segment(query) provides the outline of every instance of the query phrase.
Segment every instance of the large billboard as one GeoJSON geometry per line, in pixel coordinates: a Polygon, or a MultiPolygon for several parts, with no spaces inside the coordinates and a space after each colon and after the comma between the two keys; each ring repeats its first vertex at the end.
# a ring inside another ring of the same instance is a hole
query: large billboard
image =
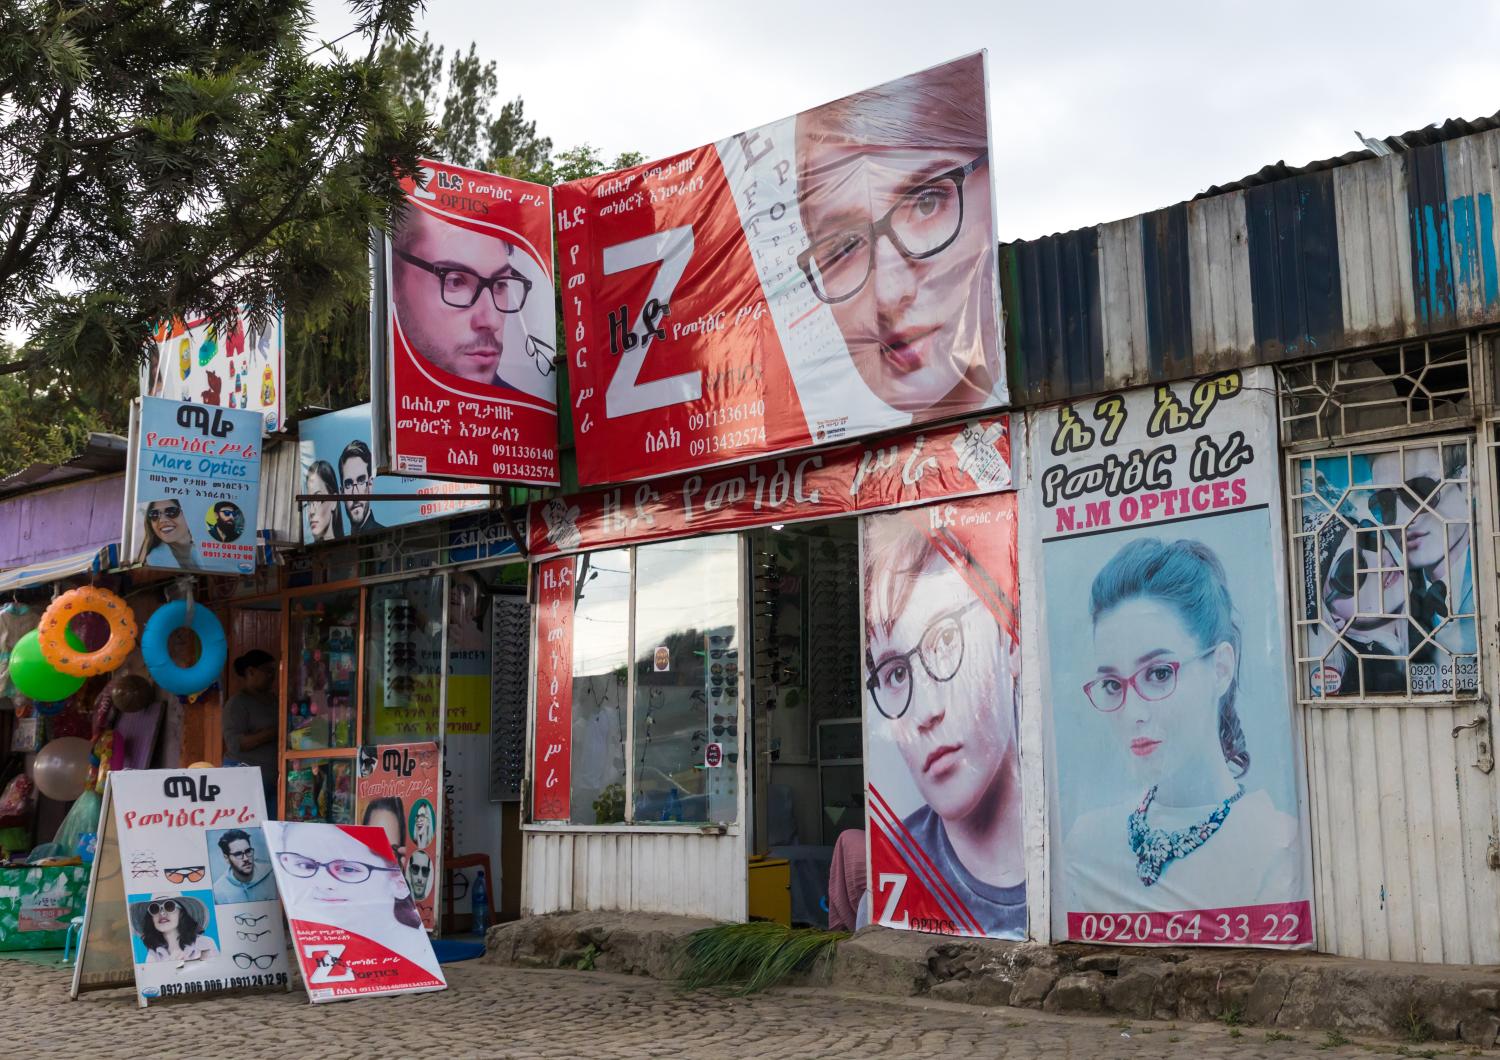
{"type": "Polygon", "coordinates": [[[142,396],[264,413],[267,434],[280,430],[284,423],[285,346],[282,313],[277,309],[258,327],[244,310],[239,311],[226,334],[204,317],[176,318],[158,328],[153,336],[154,346],[141,370],[142,396]]]}
{"type": "Polygon", "coordinates": [[[1269,368],[1126,392],[1036,413],[1028,418],[1037,475],[1029,490],[1041,555],[1050,720],[1054,933],[1058,938],[1132,944],[1304,947],[1312,944],[1310,858],[1291,705],[1274,388],[1269,368]]]}
{"type": "Polygon", "coordinates": [[[1007,402],[998,302],[984,53],[977,53],[660,161],[561,185],[555,191],[558,251],[580,482],[593,485],[711,466],[978,412],[1007,402]]]}
{"type": "Polygon", "coordinates": [[[871,920],[890,927],[958,935],[1016,939],[1028,937],[1028,915],[1019,739],[1020,650],[1016,493],[1004,493],[868,516],[861,519],[867,802],[871,920]]]}
{"type": "Polygon", "coordinates": [[[298,423],[299,447],[298,493],[332,496],[327,500],[312,500],[300,506],[304,544],[337,540],[419,521],[486,508],[490,504],[489,487],[396,475],[377,475],[372,446],[372,406],[368,403],[303,420],[298,423]],[[409,499],[383,500],[388,495],[403,495],[409,499]],[[330,499],[342,494],[344,501],[330,499]]]}
{"type": "Polygon", "coordinates": [[[372,368],[386,401],[389,466],[398,473],[446,478],[542,485],[558,485],[556,373],[553,358],[557,341],[550,216],[551,190],[543,186],[433,161],[423,161],[420,181],[404,179],[407,211],[384,245],[386,357],[372,368]]]}

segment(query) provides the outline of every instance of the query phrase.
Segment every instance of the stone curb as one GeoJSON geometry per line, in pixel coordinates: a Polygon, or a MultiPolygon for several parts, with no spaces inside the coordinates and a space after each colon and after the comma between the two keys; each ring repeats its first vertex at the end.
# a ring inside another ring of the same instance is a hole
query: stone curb
{"type": "MultiPolygon", "coordinates": [[[[1500,1035],[1500,968],[1396,963],[1248,950],[1105,948],[1068,944],[1051,946],[954,937],[867,927],[839,945],[833,957],[793,984],[900,997],[918,996],[982,1006],[1013,1006],[1067,1014],[1113,1015],[1134,1020],[1222,1020],[1267,1028],[1340,1031],[1345,1034],[1416,1040],[1459,1040],[1488,1049],[1500,1035]]],[[[667,979],[676,977],[678,940],[712,921],[664,915],[596,912],[555,914],[498,925],[488,931],[486,962],[529,967],[587,968],[667,979]]]]}

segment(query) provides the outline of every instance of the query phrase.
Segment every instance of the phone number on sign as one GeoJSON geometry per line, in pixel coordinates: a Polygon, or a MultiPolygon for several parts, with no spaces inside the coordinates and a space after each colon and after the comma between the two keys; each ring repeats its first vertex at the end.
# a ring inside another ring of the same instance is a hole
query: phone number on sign
{"type": "Polygon", "coordinates": [[[756,401],[718,408],[711,408],[704,411],[690,414],[688,418],[688,429],[695,431],[735,423],[763,419],[765,411],[764,401],[756,401]]]}
{"type": "Polygon", "coordinates": [[[703,438],[691,438],[688,445],[690,456],[701,456],[734,450],[754,445],[765,446],[766,436],[764,427],[727,432],[703,438]]]}
{"type": "Polygon", "coordinates": [[[1115,943],[1241,945],[1296,945],[1311,942],[1311,924],[1306,902],[1261,906],[1172,913],[1161,912],[1068,914],[1069,937],[1083,941],[1115,943]]]}

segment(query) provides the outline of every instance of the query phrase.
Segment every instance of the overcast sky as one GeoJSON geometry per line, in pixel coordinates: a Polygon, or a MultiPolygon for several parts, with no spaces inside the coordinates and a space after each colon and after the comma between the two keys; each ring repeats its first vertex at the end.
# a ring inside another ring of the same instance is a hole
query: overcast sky
{"type": "MultiPolygon", "coordinates": [[[[498,61],[501,99],[523,96],[528,114],[559,148],[589,142],[607,155],[638,149],[650,158],[675,153],[980,48],[988,48],[1000,238],[1027,238],[1124,217],[1180,201],[1214,184],[1235,180],[1279,159],[1296,165],[1360,148],[1353,130],[1382,137],[1453,117],[1471,118],[1500,111],[1500,65],[1490,44],[1500,39],[1500,5],[1487,0],[1450,0],[1426,9],[1386,0],[1290,0],[1082,3],[999,0],[864,0],[857,2],[569,0],[533,6],[468,0],[430,0],[419,27],[450,49],[476,43],[482,56],[498,61]]],[[[341,0],[316,0],[320,33],[335,37],[353,24],[341,0]]]]}

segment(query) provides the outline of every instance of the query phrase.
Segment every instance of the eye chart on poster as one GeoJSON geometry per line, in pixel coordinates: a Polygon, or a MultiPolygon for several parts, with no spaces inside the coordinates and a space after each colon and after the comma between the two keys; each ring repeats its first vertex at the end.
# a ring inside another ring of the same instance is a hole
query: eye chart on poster
{"type": "Polygon", "coordinates": [[[285,904],[299,967],[311,1002],[317,1003],[371,995],[427,992],[446,988],[446,982],[384,827],[272,821],[265,826],[276,878],[285,904]]]}
{"type": "Polygon", "coordinates": [[[139,1006],[161,999],[261,988],[290,988],[282,914],[262,826],[266,815],[259,769],[242,768],[112,771],[102,804],[99,844],[72,991],[129,982],[119,974],[132,967],[139,1006]]]}
{"type": "Polygon", "coordinates": [[[1308,842],[1293,726],[1274,385],[1268,368],[1133,390],[1043,411],[1029,417],[1036,478],[1027,496],[1034,505],[1032,555],[1041,557],[1046,625],[1045,701],[1050,711],[1054,931],[1060,939],[1135,944],[1305,947],[1313,938],[1308,842]]]}

